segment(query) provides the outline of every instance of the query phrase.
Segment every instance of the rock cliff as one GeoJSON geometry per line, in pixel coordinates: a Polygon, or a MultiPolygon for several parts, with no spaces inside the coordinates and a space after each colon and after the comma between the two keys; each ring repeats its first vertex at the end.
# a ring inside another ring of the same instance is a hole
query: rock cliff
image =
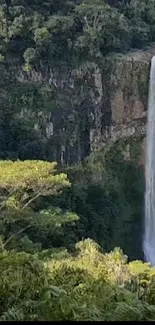
{"type": "MultiPolygon", "coordinates": [[[[34,70],[30,72],[25,72],[20,68],[18,69],[17,76],[18,81],[24,83],[42,84],[54,86],[57,93],[57,101],[62,105],[57,105],[56,109],[52,109],[44,125],[40,126],[38,120],[34,126],[40,128],[40,132],[43,132],[42,127],[44,127],[47,141],[50,159],[55,159],[59,161],[63,164],[72,164],[80,161],[87,156],[93,151],[101,148],[105,145],[107,141],[115,141],[121,138],[136,136],[144,136],[146,128],[146,120],[148,96],[149,83],[150,63],[152,55],[155,54],[155,45],[145,51],[137,51],[126,54],[113,54],[106,57],[102,62],[96,63],[87,62],[83,66],[72,69],[65,67],[54,68],[50,67],[46,67],[46,69],[34,70]]],[[[44,114],[44,106],[41,113],[44,114]]]]}

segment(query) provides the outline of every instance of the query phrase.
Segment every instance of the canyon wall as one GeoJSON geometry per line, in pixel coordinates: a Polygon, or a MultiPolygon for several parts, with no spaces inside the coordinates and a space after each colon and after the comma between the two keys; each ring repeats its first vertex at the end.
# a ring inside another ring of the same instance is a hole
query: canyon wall
{"type": "Polygon", "coordinates": [[[17,69],[17,80],[21,83],[41,84],[47,86],[53,86],[57,94],[57,103],[55,108],[51,107],[50,115],[45,116],[44,107],[38,114],[38,118],[34,126],[44,133],[48,147],[49,159],[59,161],[63,164],[73,164],[82,160],[92,152],[101,148],[109,141],[115,141],[122,138],[128,138],[132,136],[140,137],[144,137],[146,132],[146,121],[148,97],[149,79],[151,57],[155,54],[155,45],[144,51],[137,51],[126,54],[111,54],[98,63],[87,62],[82,66],[72,69],[64,66],[57,68],[48,67],[38,70],[34,69],[29,72],[24,72],[21,68],[17,69]],[[39,124],[39,117],[44,114],[45,123],[39,124]]]}

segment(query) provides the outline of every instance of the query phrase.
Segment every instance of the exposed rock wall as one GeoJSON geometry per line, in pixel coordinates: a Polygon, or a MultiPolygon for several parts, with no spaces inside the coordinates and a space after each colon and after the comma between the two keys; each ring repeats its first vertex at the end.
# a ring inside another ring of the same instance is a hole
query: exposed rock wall
{"type": "Polygon", "coordinates": [[[54,85],[57,91],[57,99],[64,104],[53,111],[51,107],[51,115],[50,120],[45,127],[50,148],[50,159],[55,159],[65,164],[70,164],[78,162],[87,156],[93,151],[103,147],[108,140],[115,141],[118,139],[135,135],[145,135],[146,129],[146,121],[149,83],[150,63],[152,55],[155,54],[155,47],[153,46],[146,51],[131,52],[126,55],[110,55],[98,64],[88,62],[79,68],[71,70],[70,68],[62,67],[55,69],[48,67],[39,71],[34,70],[28,73],[21,70],[17,73],[17,79],[21,82],[29,82],[37,84],[43,84],[54,85]]]}

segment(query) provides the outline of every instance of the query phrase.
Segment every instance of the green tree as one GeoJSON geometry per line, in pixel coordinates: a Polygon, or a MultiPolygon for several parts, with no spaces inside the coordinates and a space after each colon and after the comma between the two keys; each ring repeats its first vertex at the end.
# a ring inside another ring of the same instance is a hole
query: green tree
{"type": "Polygon", "coordinates": [[[1,233],[5,235],[5,239],[4,247],[17,236],[21,235],[23,232],[32,227],[39,227],[45,231],[47,227],[52,227],[60,229],[62,225],[78,220],[77,215],[69,212],[64,213],[59,209],[53,209],[50,207],[44,210],[37,207],[37,200],[53,195],[56,195],[61,192],[64,187],[71,186],[65,174],[56,174],[56,163],[51,163],[40,161],[26,161],[22,162],[18,161],[14,162],[10,161],[1,161],[0,164],[1,175],[0,180],[0,190],[1,196],[0,201],[1,217],[1,233]]]}

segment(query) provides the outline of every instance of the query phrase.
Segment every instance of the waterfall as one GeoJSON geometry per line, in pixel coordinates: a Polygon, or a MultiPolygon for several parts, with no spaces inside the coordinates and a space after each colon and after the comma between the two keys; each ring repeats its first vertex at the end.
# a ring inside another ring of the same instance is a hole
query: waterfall
{"type": "Polygon", "coordinates": [[[145,204],[145,222],[144,245],[144,250],[145,260],[151,263],[154,267],[155,263],[155,55],[151,62],[150,82],[149,91],[148,120],[147,131],[147,138],[146,161],[146,183],[145,204]]]}

